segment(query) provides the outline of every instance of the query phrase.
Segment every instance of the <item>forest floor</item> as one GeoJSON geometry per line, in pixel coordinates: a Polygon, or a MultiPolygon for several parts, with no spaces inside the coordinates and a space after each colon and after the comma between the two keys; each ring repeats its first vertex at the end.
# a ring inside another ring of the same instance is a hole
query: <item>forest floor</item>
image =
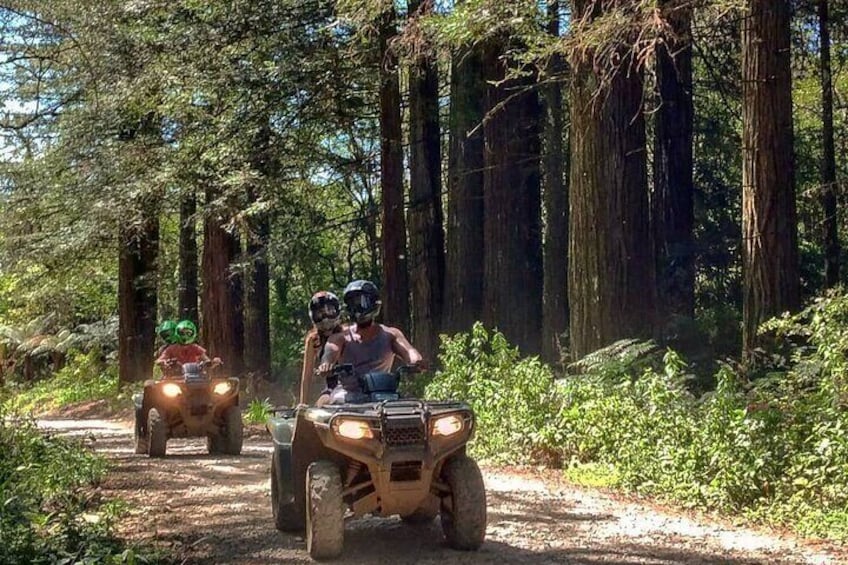
{"type": "MultiPolygon", "coordinates": [[[[356,564],[509,564],[637,564],[702,563],[706,564],[803,563],[815,564],[848,563],[848,548],[833,544],[803,540],[785,533],[737,527],[727,521],[662,507],[626,496],[570,485],[554,469],[483,467],[488,499],[488,524],[486,542],[478,552],[464,553],[448,549],[443,540],[438,519],[426,526],[408,526],[396,518],[367,518],[350,522],[346,527],[344,555],[336,562],[356,564]]],[[[99,489],[103,497],[124,499],[131,507],[118,532],[128,540],[150,542],[169,549],[185,564],[253,564],[310,562],[303,537],[281,533],[274,528],[270,504],[270,436],[260,427],[249,428],[241,457],[208,456],[203,439],[169,440],[166,458],[156,459],[134,454],[131,423],[127,418],[96,419],[66,414],[60,419],[40,420],[41,427],[66,435],[81,437],[112,461],[112,470],[99,489]]]]}

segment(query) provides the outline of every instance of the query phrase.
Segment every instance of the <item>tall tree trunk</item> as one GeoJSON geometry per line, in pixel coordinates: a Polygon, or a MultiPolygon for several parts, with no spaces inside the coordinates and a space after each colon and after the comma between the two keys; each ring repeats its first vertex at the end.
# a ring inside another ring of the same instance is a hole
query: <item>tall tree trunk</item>
{"type": "Polygon", "coordinates": [[[795,195],[790,58],[790,0],[748,0],[749,13],[742,24],[743,142],[743,289],[743,351],[749,355],[758,344],[757,328],[764,320],[788,310],[795,310],[799,304],[799,268],[795,195]]]}
{"type": "Polygon", "coordinates": [[[481,49],[476,46],[462,49],[453,56],[451,73],[450,146],[448,161],[448,200],[445,308],[443,317],[445,330],[449,332],[467,331],[482,315],[483,279],[483,252],[484,248],[483,225],[484,212],[483,193],[484,147],[482,127],[486,86],[482,70],[481,49]]]}
{"type": "MultiPolygon", "coordinates": [[[[245,361],[245,369],[266,379],[270,379],[271,367],[270,321],[270,274],[267,253],[271,233],[269,217],[263,212],[249,219],[250,231],[246,249],[251,265],[251,282],[246,289],[244,339],[245,361]]],[[[266,180],[274,174],[270,144],[271,140],[271,127],[266,119],[260,126],[253,144],[255,153],[252,165],[266,180]]],[[[250,187],[247,195],[250,202],[254,203],[258,197],[257,189],[250,187]]]]}
{"type": "Polygon", "coordinates": [[[381,17],[379,47],[381,162],[382,211],[383,221],[381,238],[382,250],[383,293],[382,318],[387,323],[409,332],[409,275],[407,270],[406,245],[406,223],[404,205],[402,126],[400,104],[401,100],[396,55],[390,50],[389,42],[396,34],[394,7],[389,7],[381,17]]]}
{"type": "MultiPolygon", "coordinates": [[[[240,375],[243,369],[243,322],[242,301],[239,294],[242,290],[240,275],[233,272],[230,266],[237,255],[240,247],[236,237],[224,229],[225,220],[217,211],[209,211],[205,219],[202,264],[203,289],[202,296],[202,327],[201,332],[202,344],[208,351],[210,355],[221,357],[229,374],[240,375]]],[[[213,202],[215,198],[214,188],[207,190],[207,203],[213,202]]]]}
{"type": "Polygon", "coordinates": [[[540,124],[542,120],[542,110],[533,78],[506,78],[508,61],[501,56],[505,50],[492,44],[484,55],[484,66],[491,79],[486,98],[488,112],[484,126],[485,151],[484,182],[484,234],[485,238],[484,261],[484,297],[483,320],[490,327],[496,327],[525,354],[539,354],[541,346],[541,323],[543,271],[542,264],[541,233],[540,124]]]}
{"type": "Polygon", "coordinates": [[[118,304],[119,310],[119,382],[124,383],[138,382],[152,377],[157,309],[157,269],[159,238],[159,220],[154,206],[144,211],[140,227],[129,226],[122,229],[120,235],[118,304]]]}
{"type": "MultiPolygon", "coordinates": [[[[441,159],[438,75],[434,56],[423,54],[418,56],[411,66],[409,72],[410,194],[409,227],[409,241],[412,300],[413,343],[426,359],[434,359],[438,349],[438,335],[444,298],[445,254],[441,194],[441,159]]],[[[409,11],[423,17],[433,12],[433,0],[412,0],[409,4],[409,11]]]]}
{"type": "Polygon", "coordinates": [[[180,319],[187,319],[197,324],[199,323],[198,310],[198,252],[196,228],[196,192],[192,189],[183,195],[180,207],[179,256],[178,312],[180,319]]]}
{"type": "MultiPolygon", "coordinates": [[[[654,261],[649,223],[645,125],[641,107],[643,88],[642,78],[628,53],[622,52],[618,69],[608,69],[593,65],[592,52],[573,60],[570,68],[572,75],[570,98],[571,133],[570,138],[571,167],[570,172],[569,293],[571,350],[573,359],[577,359],[616,340],[629,337],[649,337],[653,334],[655,301],[654,261]],[[615,73],[602,77],[601,73],[615,73]]],[[[573,0],[573,20],[585,18],[589,22],[607,8],[586,0],[573,0]]]]}
{"type": "MultiPolygon", "coordinates": [[[[564,180],[564,171],[568,163],[564,150],[563,137],[564,132],[563,115],[562,85],[559,81],[564,69],[561,55],[555,54],[549,60],[546,72],[549,83],[543,90],[546,118],[545,124],[544,187],[545,226],[544,235],[544,290],[542,316],[542,356],[548,363],[555,363],[561,360],[560,339],[568,327],[568,188],[564,180]]],[[[548,6],[548,34],[558,38],[560,30],[559,0],[552,0],[548,6]]]]}
{"type": "Polygon", "coordinates": [[[823,152],[821,166],[821,182],[822,186],[821,201],[824,216],[822,233],[825,256],[825,283],[828,288],[838,284],[840,279],[840,246],[838,238],[838,218],[837,214],[836,175],[833,112],[833,97],[828,0],[819,0],[818,11],[820,34],[820,63],[822,96],[823,152]]]}
{"type": "Polygon", "coordinates": [[[662,0],[663,15],[670,27],[670,33],[658,47],[656,67],[660,106],[655,115],[654,160],[652,206],[652,220],[657,256],[658,304],[665,322],[672,316],[694,317],[695,258],[693,232],[694,221],[693,130],[691,8],[681,4],[681,0],[662,0]]]}

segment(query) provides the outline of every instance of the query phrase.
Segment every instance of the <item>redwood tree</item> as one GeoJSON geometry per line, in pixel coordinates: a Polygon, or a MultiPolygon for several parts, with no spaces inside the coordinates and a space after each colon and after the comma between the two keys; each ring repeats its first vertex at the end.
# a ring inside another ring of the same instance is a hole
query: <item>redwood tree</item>
{"type": "Polygon", "coordinates": [[[542,110],[534,77],[508,75],[510,63],[504,43],[500,45],[490,44],[483,57],[489,83],[486,98],[487,115],[484,124],[485,149],[484,154],[484,289],[483,322],[492,327],[496,327],[525,354],[538,354],[541,348],[542,302],[541,195],[540,163],[542,110]]]}
{"type": "Polygon", "coordinates": [[[820,52],[820,65],[822,96],[822,115],[823,149],[821,165],[821,202],[823,213],[822,236],[825,259],[825,284],[829,287],[839,284],[840,259],[840,246],[838,238],[838,227],[836,185],[836,173],[833,114],[833,93],[831,63],[829,10],[828,0],[818,0],[820,52]]]}
{"type": "MultiPolygon", "coordinates": [[[[221,357],[229,374],[238,375],[243,371],[243,317],[241,293],[242,289],[240,275],[231,270],[231,265],[239,253],[240,245],[237,237],[225,229],[226,220],[222,210],[211,209],[207,212],[204,224],[203,254],[201,267],[203,283],[202,304],[202,324],[201,335],[202,343],[211,356],[221,357]]],[[[207,191],[207,204],[214,202],[216,192],[210,187],[207,191]]]]}
{"type": "MultiPolygon", "coordinates": [[[[248,223],[250,231],[246,245],[246,250],[250,266],[250,282],[245,289],[244,343],[245,361],[245,370],[259,375],[266,379],[270,378],[271,367],[270,318],[270,274],[267,253],[271,232],[270,220],[266,212],[261,212],[250,217],[248,223]]],[[[264,178],[270,177],[274,171],[271,149],[271,129],[266,118],[259,127],[253,143],[252,167],[264,178]]],[[[259,196],[257,187],[250,185],[247,191],[248,202],[255,203],[259,196]]]]}
{"type": "Polygon", "coordinates": [[[128,383],[142,381],[152,376],[157,308],[157,268],[159,237],[158,209],[150,203],[141,213],[141,222],[127,222],[120,232],[118,297],[119,319],[119,379],[121,383],[128,383]]]}
{"type": "MultiPolygon", "coordinates": [[[[545,221],[544,240],[544,285],[542,320],[542,355],[545,360],[552,363],[561,360],[560,337],[568,329],[568,278],[567,274],[568,258],[568,188],[564,180],[564,170],[568,164],[563,145],[563,108],[561,76],[565,70],[561,55],[553,54],[547,65],[548,84],[543,89],[545,106],[544,193],[545,221]]],[[[560,35],[559,1],[554,0],[548,4],[548,33],[555,37],[560,35]]]]}
{"type": "MultiPolygon", "coordinates": [[[[426,359],[433,359],[438,349],[437,340],[444,298],[445,259],[441,187],[441,153],[439,111],[439,89],[438,74],[434,55],[423,50],[412,63],[409,71],[410,200],[409,221],[409,242],[412,301],[413,342],[426,359]]],[[[422,17],[432,12],[433,0],[414,0],[409,3],[410,12],[422,17]]]]}
{"type": "Polygon", "coordinates": [[[451,82],[448,167],[446,280],[445,291],[444,329],[448,332],[467,331],[475,321],[481,319],[483,288],[483,212],[483,152],[484,148],[482,126],[486,86],[482,70],[482,51],[478,46],[461,48],[451,59],[451,82]]]}
{"type": "Polygon", "coordinates": [[[758,344],[757,329],[761,322],[773,316],[798,308],[800,287],[795,196],[790,55],[790,23],[791,13],[789,0],[748,0],[748,12],[742,22],[743,150],[743,310],[743,350],[748,355],[758,344]]]}
{"type": "MultiPolygon", "coordinates": [[[[595,50],[588,48],[573,55],[571,63],[570,116],[570,180],[569,293],[571,350],[573,358],[579,358],[618,339],[629,337],[649,337],[653,334],[655,301],[654,259],[649,224],[645,125],[642,111],[643,81],[630,52],[621,48],[606,64],[594,60],[595,50]]],[[[578,20],[582,29],[591,29],[595,18],[605,11],[619,8],[628,2],[620,0],[601,4],[587,0],[572,0],[572,24],[578,20]]]]}
{"type": "Polygon", "coordinates": [[[383,264],[382,315],[384,321],[408,331],[409,327],[409,278],[406,255],[406,224],[404,204],[402,126],[400,105],[401,100],[396,56],[390,48],[389,42],[396,35],[395,12],[391,5],[381,16],[379,24],[379,79],[381,154],[382,223],[381,246],[383,264]]]}
{"type": "Polygon", "coordinates": [[[694,215],[693,198],[693,128],[691,10],[684,0],[663,0],[661,4],[663,17],[669,26],[669,31],[658,46],[656,54],[656,76],[660,107],[655,114],[652,213],[653,232],[657,251],[657,276],[659,303],[664,318],[673,315],[694,317],[695,258],[693,232],[694,215]]]}

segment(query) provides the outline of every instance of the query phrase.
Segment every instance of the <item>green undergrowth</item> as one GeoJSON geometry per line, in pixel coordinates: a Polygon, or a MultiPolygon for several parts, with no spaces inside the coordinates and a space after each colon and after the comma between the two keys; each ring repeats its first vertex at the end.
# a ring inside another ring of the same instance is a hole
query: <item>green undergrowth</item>
{"type": "Polygon", "coordinates": [[[128,391],[119,392],[117,369],[115,365],[104,365],[95,351],[89,354],[75,353],[70,355],[67,363],[50,377],[31,384],[13,383],[4,391],[3,407],[9,412],[42,414],[78,403],[94,401],[106,401],[112,409],[117,409],[128,404],[128,391]]]}
{"type": "Polygon", "coordinates": [[[32,420],[15,417],[0,409],[0,563],[15,563],[63,565],[76,564],[125,564],[168,563],[167,557],[148,547],[127,545],[114,535],[114,526],[126,510],[120,501],[102,501],[94,487],[101,481],[107,470],[106,461],[77,442],[40,432],[32,420]]]}
{"type": "Polygon", "coordinates": [[[695,508],[712,510],[762,523],[792,527],[801,534],[848,540],[848,298],[838,293],[820,299],[801,314],[769,322],[765,329],[776,337],[781,349],[762,356],[769,361],[753,372],[725,363],[714,376],[715,389],[696,395],[684,360],[671,349],[647,358],[640,354],[653,348],[641,341],[612,347],[616,355],[595,355],[591,363],[583,363],[581,374],[555,379],[549,368],[535,358],[521,358],[500,333],[488,331],[478,323],[470,333],[443,338],[441,361],[443,369],[435,375],[426,392],[429,398],[461,398],[472,404],[479,423],[471,449],[475,456],[497,463],[542,463],[563,468],[567,478],[579,484],[620,488],[695,508]],[[627,350],[638,350],[639,355],[626,356],[627,350]]]}

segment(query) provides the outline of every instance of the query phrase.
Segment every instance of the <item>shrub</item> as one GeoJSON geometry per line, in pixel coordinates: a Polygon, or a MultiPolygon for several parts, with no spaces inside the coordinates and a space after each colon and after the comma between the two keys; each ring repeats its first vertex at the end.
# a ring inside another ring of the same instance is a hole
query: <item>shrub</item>
{"type": "Polygon", "coordinates": [[[6,401],[6,409],[16,412],[46,411],[73,403],[85,401],[117,398],[119,392],[117,369],[115,365],[104,365],[97,350],[87,353],[71,352],[65,365],[49,379],[38,381],[34,386],[20,390],[6,401]]]}
{"type": "Polygon", "coordinates": [[[470,332],[442,338],[441,370],[435,374],[432,381],[426,388],[426,397],[436,399],[456,398],[468,402],[475,411],[478,427],[473,446],[475,454],[497,461],[526,461],[531,459],[539,446],[535,435],[555,411],[553,379],[550,369],[536,358],[520,359],[517,348],[511,347],[502,333],[488,331],[478,322],[470,332]]]}
{"type": "Polygon", "coordinates": [[[264,424],[273,411],[274,407],[269,398],[262,400],[255,398],[248,405],[244,418],[246,423],[251,424],[264,424]]]}
{"type": "Polygon", "coordinates": [[[848,539],[848,329],[848,297],[835,292],[817,300],[801,314],[770,321],[762,329],[773,334],[780,349],[762,352],[770,371],[745,372],[725,363],[713,377],[714,389],[696,398],[685,361],[669,349],[657,363],[650,342],[620,342],[573,365],[584,372],[554,381],[550,369],[535,358],[522,359],[501,334],[476,325],[470,333],[442,338],[441,370],[427,387],[428,398],[459,398],[469,402],[477,415],[478,428],[472,448],[477,455],[504,462],[540,461],[562,463],[568,475],[585,484],[616,485],[696,506],[793,526],[802,532],[848,539]]]}
{"type": "Polygon", "coordinates": [[[0,410],[0,502],[0,563],[157,563],[163,558],[146,549],[125,547],[112,533],[114,521],[123,513],[120,503],[100,503],[91,488],[106,472],[106,460],[86,450],[77,443],[59,437],[43,435],[30,420],[11,417],[0,410]]]}

